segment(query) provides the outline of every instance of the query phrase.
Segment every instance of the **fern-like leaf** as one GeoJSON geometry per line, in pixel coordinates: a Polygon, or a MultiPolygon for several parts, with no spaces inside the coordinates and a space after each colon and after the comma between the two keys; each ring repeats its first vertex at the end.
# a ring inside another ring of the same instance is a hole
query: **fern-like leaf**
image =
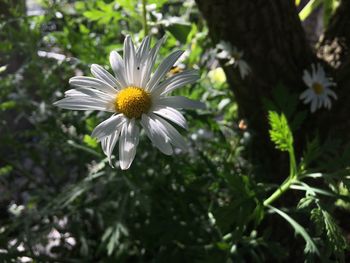
{"type": "Polygon", "coordinates": [[[329,244],[332,246],[333,251],[338,252],[336,253],[343,252],[346,248],[347,250],[348,245],[346,240],[342,233],[341,229],[340,228],[337,224],[334,219],[329,212],[323,209],[319,206],[319,207],[312,210],[311,213],[311,220],[315,223],[317,231],[321,234],[324,232],[327,235],[329,244]]]}
{"type": "Polygon", "coordinates": [[[279,114],[273,111],[269,111],[269,121],[271,129],[269,130],[271,141],[275,143],[277,149],[281,150],[282,151],[292,151],[293,147],[293,137],[286,118],[284,114],[279,115],[279,114]]]}
{"type": "Polygon", "coordinates": [[[299,234],[305,241],[306,242],[305,249],[304,248],[305,253],[314,253],[318,255],[320,255],[319,251],[316,245],[313,240],[307,232],[305,228],[303,227],[286,213],[274,207],[270,206],[269,207],[270,209],[281,216],[283,218],[292,226],[295,231],[295,233],[299,234]]]}

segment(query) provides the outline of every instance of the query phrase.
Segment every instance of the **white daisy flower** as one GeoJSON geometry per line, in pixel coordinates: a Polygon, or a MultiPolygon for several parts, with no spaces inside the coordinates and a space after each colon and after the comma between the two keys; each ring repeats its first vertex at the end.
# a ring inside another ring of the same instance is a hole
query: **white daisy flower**
{"type": "Polygon", "coordinates": [[[332,80],[332,79],[327,77],[324,70],[320,64],[315,65],[313,64],[311,65],[312,71],[310,72],[304,69],[303,79],[304,83],[309,87],[300,95],[299,99],[304,100],[304,104],[311,103],[311,111],[312,113],[324,106],[325,108],[330,109],[331,107],[331,101],[330,96],[337,100],[337,96],[334,91],[329,88],[336,85],[332,80]]]}
{"type": "Polygon", "coordinates": [[[65,109],[78,110],[95,110],[111,112],[112,116],[98,125],[92,132],[92,136],[97,138],[101,143],[102,148],[112,167],[111,158],[114,148],[119,138],[119,161],[121,169],[128,169],[134,159],[139,139],[140,125],[155,146],[163,153],[169,155],[173,154],[173,146],[186,151],[187,146],[185,141],[178,131],[174,128],[173,123],[186,129],[187,124],[185,119],[178,109],[204,108],[204,104],[181,96],[167,96],[173,91],[185,85],[193,83],[199,79],[197,71],[189,70],[181,72],[165,80],[163,78],[184,51],[176,51],[172,53],[163,60],[153,74],[152,73],[156,58],[164,39],[160,40],[154,47],[150,48],[151,39],[147,36],[142,42],[140,46],[136,51],[131,38],[127,36],[124,42],[123,58],[115,51],[110,52],[110,63],[115,76],[113,76],[100,65],[93,64],[90,71],[94,77],[79,76],[71,78],[69,83],[77,88],[65,91],[65,98],[54,103],[55,105],[65,109]]]}
{"type": "Polygon", "coordinates": [[[239,70],[241,78],[244,79],[251,71],[251,69],[247,62],[243,59],[243,55],[244,55],[243,51],[239,51],[237,47],[233,46],[228,42],[224,41],[221,41],[216,47],[218,51],[217,55],[215,56],[220,59],[225,59],[229,61],[225,64],[228,65],[232,65],[239,70]]]}

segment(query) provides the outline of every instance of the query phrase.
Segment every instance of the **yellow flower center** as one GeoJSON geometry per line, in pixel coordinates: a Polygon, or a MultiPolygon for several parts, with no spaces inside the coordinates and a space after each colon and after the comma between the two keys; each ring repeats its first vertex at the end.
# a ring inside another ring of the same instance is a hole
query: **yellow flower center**
{"type": "Polygon", "coordinates": [[[316,82],[312,84],[312,88],[317,95],[319,95],[323,93],[324,92],[324,88],[323,85],[317,82],[316,82]]]}
{"type": "Polygon", "coordinates": [[[123,113],[126,117],[131,118],[140,118],[142,114],[147,112],[151,106],[151,97],[149,93],[142,88],[130,86],[120,91],[117,95],[115,101],[115,107],[118,112],[123,113]]]}

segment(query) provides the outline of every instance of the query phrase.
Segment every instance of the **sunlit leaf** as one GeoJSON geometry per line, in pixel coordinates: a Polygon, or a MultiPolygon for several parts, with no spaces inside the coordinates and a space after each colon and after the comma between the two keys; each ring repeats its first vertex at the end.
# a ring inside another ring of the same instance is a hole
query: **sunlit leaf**
{"type": "Polygon", "coordinates": [[[278,113],[271,111],[269,111],[269,121],[271,129],[269,130],[271,140],[275,143],[276,147],[282,151],[289,151],[293,149],[293,137],[288,124],[287,120],[284,115],[285,114],[278,115],[278,113]]]}

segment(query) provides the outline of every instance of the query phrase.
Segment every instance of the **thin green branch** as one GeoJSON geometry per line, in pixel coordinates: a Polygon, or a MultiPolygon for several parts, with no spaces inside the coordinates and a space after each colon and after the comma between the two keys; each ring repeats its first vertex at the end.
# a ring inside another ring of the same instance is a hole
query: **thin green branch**
{"type": "Polygon", "coordinates": [[[148,30],[147,15],[147,11],[146,7],[147,3],[147,0],[142,0],[142,10],[143,24],[144,34],[145,36],[148,35],[148,30]]]}
{"type": "Polygon", "coordinates": [[[296,181],[296,178],[290,177],[274,192],[274,193],[263,202],[263,205],[266,206],[270,205],[272,203],[288,190],[292,184],[296,181]]]}
{"type": "Polygon", "coordinates": [[[296,161],[295,158],[294,149],[292,148],[288,150],[289,154],[290,164],[290,174],[286,181],[284,181],[280,187],[269,197],[263,202],[264,207],[265,206],[268,206],[277,199],[289,189],[292,184],[296,182],[298,178],[298,174],[296,161]]]}

